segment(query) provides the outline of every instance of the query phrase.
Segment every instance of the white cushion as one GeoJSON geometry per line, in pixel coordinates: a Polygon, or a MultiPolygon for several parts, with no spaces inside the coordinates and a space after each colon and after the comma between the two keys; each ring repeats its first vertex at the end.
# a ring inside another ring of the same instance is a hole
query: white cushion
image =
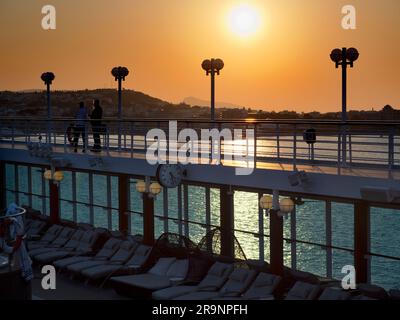
{"type": "Polygon", "coordinates": [[[148,273],[161,276],[165,276],[167,273],[170,267],[176,260],[177,259],[173,257],[170,257],[166,258],[160,258],[157,262],[148,272],[148,273]]]}
{"type": "Polygon", "coordinates": [[[181,259],[177,260],[173,263],[171,265],[167,272],[167,276],[170,278],[179,279],[185,279],[188,271],[189,263],[188,259],[181,259]]]}

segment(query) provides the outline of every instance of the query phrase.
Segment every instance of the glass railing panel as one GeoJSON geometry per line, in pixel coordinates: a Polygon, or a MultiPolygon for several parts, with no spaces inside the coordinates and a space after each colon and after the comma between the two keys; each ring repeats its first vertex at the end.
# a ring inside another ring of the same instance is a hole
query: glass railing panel
{"type": "Polygon", "coordinates": [[[107,206],[107,194],[110,190],[107,190],[107,176],[103,175],[95,174],[93,174],[93,204],[101,206],[107,206]]]}
{"type": "Polygon", "coordinates": [[[308,244],[297,242],[296,247],[297,258],[296,256],[297,264],[297,270],[308,272],[321,276],[326,276],[326,251],[323,247],[316,245],[308,244]]]}
{"type": "Polygon", "coordinates": [[[61,219],[73,221],[73,204],[70,202],[61,200],[60,203],[60,215],[61,219]]]}
{"type": "Polygon", "coordinates": [[[336,249],[332,249],[332,276],[334,279],[341,280],[346,274],[342,273],[342,270],[344,266],[354,266],[354,257],[353,253],[345,250],[336,249]]]}
{"type": "Polygon", "coordinates": [[[371,256],[370,269],[371,267],[371,283],[375,285],[381,286],[387,290],[394,289],[400,290],[400,260],[395,260],[382,257],[375,256],[371,256]]]}
{"type": "Polygon", "coordinates": [[[296,239],[308,242],[322,244],[326,244],[326,228],[325,203],[324,201],[320,201],[308,199],[301,199],[305,203],[296,206],[296,239]]]}
{"type": "Polygon", "coordinates": [[[354,204],[344,203],[332,202],[331,206],[332,224],[332,245],[337,247],[350,249],[354,248],[354,204]]]}

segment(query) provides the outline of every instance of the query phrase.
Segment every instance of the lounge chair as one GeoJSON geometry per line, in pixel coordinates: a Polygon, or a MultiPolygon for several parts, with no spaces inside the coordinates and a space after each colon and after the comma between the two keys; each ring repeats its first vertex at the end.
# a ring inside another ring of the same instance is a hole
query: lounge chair
{"type": "Polygon", "coordinates": [[[119,274],[130,274],[137,273],[144,265],[147,261],[151,251],[153,247],[145,245],[138,245],[133,255],[127,262],[123,264],[109,263],[88,268],[82,271],[82,275],[86,277],[90,280],[95,280],[107,277],[107,276],[119,274]]]}
{"type": "Polygon", "coordinates": [[[39,237],[42,232],[46,226],[46,222],[38,220],[28,220],[28,224],[26,225],[25,226],[25,233],[27,237],[28,240],[32,239],[34,237],[39,237]]]}
{"type": "Polygon", "coordinates": [[[336,287],[326,287],[318,299],[319,300],[348,300],[351,298],[351,294],[350,293],[345,291],[340,288],[336,287]]]}
{"type": "Polygon", "coordinates": [[[39,240],[29,241],[28,242],[28,250],[33,250],[33,249],[41,247],[51,243],[59,234],[63,229],[65,227],[63,227],[59,225],[52,225],[39,240]]]}
{"type": "Polygon", "coordinates": [[[110,258],[118,249],[122,240],[114,238],[109,238],[103,246],[101,250],[94,256],[76,256],[65,258],[58,260],[54,261],[53,265],[61,270],[66,268],[67,266],[81,262],[85,261],[94,260],[106,260],[110,258]]]}
{"type": "Polygon", "coordinates": [[[212,300],[275,300],[274,293],[281,281],[283,277],[267,273],[259,273],[255,280],[252,283],[249,288],[244,294],[239,297],[217,297],[212,300]]]}
{"type": "Polygon", "coordinates": [[[316,299],[320,291],[320,286],[318,285],[311,284],[300,281],[297,281],[293,287],[290,290],[285,298],[285,300],[312,300],[316,299]]]}
{"type": "Polygon", "coordinates": [[[220,289],[224,284],[233,270],[234,268],[233,264],[222,263],[220,262],[215,262],[211,267],[204,278],[197,286],[192,286],[182,285],[170,287],[153,292],[152,298],[158,300],[171,300],[177,297],[194,292],[199,291],[216,291],[220,289]]]}
{"type": "Polygon", "coordinates": [[[363,283],[360,283],[357,285],[357,289],[363,296],[378,300],[385,300],[389,299],[389,295],[387,291],[383,288],[379,286],[376,285],[363,283]]]}
{"type": "Polygon", "coordinates": [[[69,227],[64,227],[62,230],[54,240],[47,244],[29,250],[29,255],[32,257],[46,252],[50,252],[57,248],[60,248],[64,246],[71,238],[71,237],[75,231],[75,230],[69,227]]]}
{"type": "Polygon", "coordinates": [[[112,277],[110,281],[117,293],[124,295],[146,298],[150,298],[152,292],[161,289],[175,285],[182,282],[186,277],[188,270],[189,263],[188,259],[177,259],[173,257],[165,257],[159,259],[155,265],[146,273],[133,275],[112,277]]]}
{"type": "Polygon", "coordinates": [[[254,279],[257,271],[239,268],[233,271],[229,276],[227,281],[219,291],[209,290],[198,290],[198,291],[176,297],[174,300],[206,300],[222,298],[233,298],[241,296],[250,285],[254,279]]]}
{"type": "Polygon", "coordinates": [[[35,256],[35,260],[42,264],[47,264],[60,259],[71,256],[75,256],[86,255],[92,253],[93,244],[94,245],[98,238],[98,234],[96,232],[88,230],[88,231],[78,229],[74,234],[71,239],[65,245],[65,246],[59,249],[37,255],[35,256]]]}
{"type": "MultiPolygon", "coordinates": [[[[54,250],[48,251],[46,253],[42,252],[37,254],[36,252],[43,249],[35,249],[30,251],[31,256],[37,261],[36,257],[38,257],[44,254],[57,252],[58,249],[61,250],[71,250],[79,244],[79,241],[82,237],[84,233],[82,230],[75,230],[69,240],[62,247],[58,248],[54,247],[54,250]]],[[[52,244],[48,245],[44,247],[51,247],[52,244]]],[[[60,237],[65,230],[65,228],[62,233],[61,232],[60,237]]]]}
{"type": "Polygon", "coordinates": [[[66,267],[68,271],[74,274],[79,274],[85,269],[99,265],[110,264],[122,265],[124,263],[131,257],[133,253],[136,248],[137,244],[131,241],[122,241],[119,246],[118,250],[114,254],[108,258],[104,259],[93,259],[72,264],[66,267]]]}

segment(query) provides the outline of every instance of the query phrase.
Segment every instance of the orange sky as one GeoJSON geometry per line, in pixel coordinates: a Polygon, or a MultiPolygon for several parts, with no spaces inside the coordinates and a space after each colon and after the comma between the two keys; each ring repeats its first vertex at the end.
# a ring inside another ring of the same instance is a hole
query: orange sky
{"type": "Polygon", "coordinates": [[[268,110],[325,111],[340,110],[340,73],[329,59],[329,53],[334,47],[353,46],[360,50],[360,58],[349,74],[349,109],[382,108],[386,103],[400,108],[400,0],[260,0],[256,1],[212,0],[37,0],[0,0],[0,39],[2,43],[0,65],[0,90],[13,90],[41,88],[40,73],[52,70],[56,75],[54,89],[80,89],[115,86],[109,70],[118,64],[128,67],[131,72],[124,86],[173,102],[179,102],[188,96],[209,99],[209,82],[200,66],[203,58],[216,57],[224,59],[225,67],[217,80],[217,100],[268,110]],[[261,27],[251,36],[243,39],[233,32],[228,23],[229,11],[243,2],[253,6],[260,16],[261,27]],[[41,7],[47,4],[53,4],[57,10],[57,30],[45,31],[41,28],[41,7]],[[357,10],[357,30],[342,30],[341,25],[341,7],[347,4],[353,4],[357,10]]]}

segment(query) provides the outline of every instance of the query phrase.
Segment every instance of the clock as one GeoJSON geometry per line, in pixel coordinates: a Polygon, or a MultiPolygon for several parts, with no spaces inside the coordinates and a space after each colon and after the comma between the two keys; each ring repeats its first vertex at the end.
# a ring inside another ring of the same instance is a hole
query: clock
{"type": "Polygon", "coordinates": [[[164,187],[170,188],[174,188],[180,185],[182,182],[183,177],[186,175],[186,170],[183,169],[182,165],[178,164],[160,164],[157,169],[156,176],[159,183],[164,187]]]}

